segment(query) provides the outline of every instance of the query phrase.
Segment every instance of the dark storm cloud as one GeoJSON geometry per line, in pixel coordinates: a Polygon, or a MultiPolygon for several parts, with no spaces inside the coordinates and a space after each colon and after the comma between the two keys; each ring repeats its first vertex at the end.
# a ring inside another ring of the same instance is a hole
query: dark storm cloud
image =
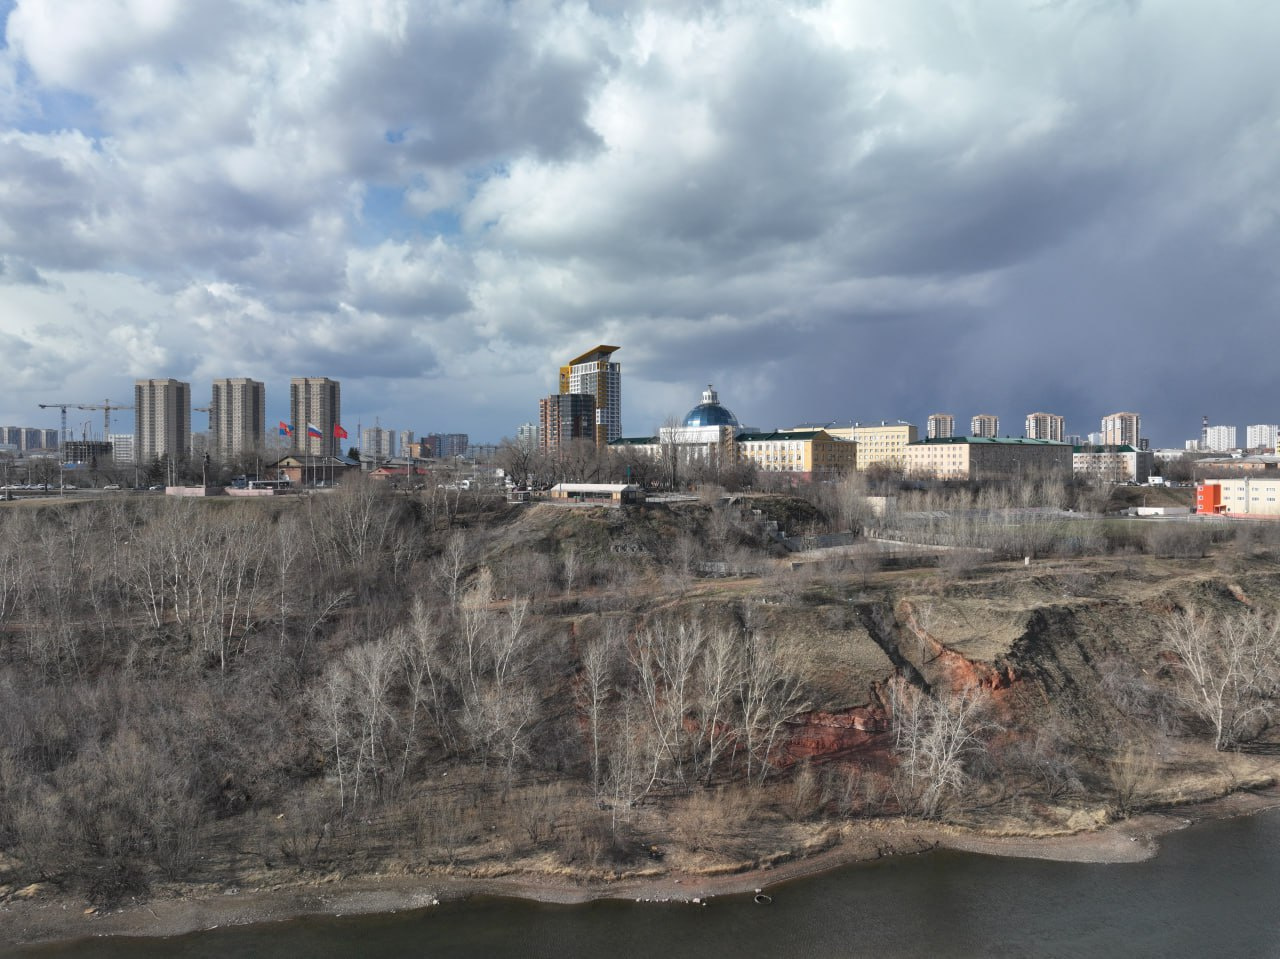
{"type": "Polygon", "coordinates": [[[111,370],[190,363],[199,377],[249,364],[260,378],[319,372],[347,378],[349,395],[421,407],[430,399],[444,429],[451,395],[472,435],[508,435],[552,384],[558,363],[600,341],[623,347],[627,429],[644,431],[690,406],[709,380],[743,419],[763,427],[797,421],[913,419],[935,412],[996,412],[1011,433],[1032,410],[1063,413],[1072,432],[1089,432],[1103,413],[1138,408],[1157,442],[1176,442],[1199,413],[1275,423],[1268,392],[1280,283],[1274,261],[1280,198],[1280,71],[1271,48],[1280,14],[1268,7],[1096,3],[649,3],[235,3],[213,14],[106,0],[49,0],[15,6],[0,70],[0,117],[18,118],[0,137],[0,282],[7,314],[50,317],[25,342],[69,366],[92,366],[68,329],[111,346],[111,370]],[[108,300],[107,320],[76,305],[108,300]],[[13,281],[43,275],[46,288],[13,281]]]}

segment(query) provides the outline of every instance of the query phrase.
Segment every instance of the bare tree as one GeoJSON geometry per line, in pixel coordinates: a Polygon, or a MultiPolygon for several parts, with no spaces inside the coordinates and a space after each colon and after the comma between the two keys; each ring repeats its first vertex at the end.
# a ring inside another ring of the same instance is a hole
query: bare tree
{"type": "Polygon", "coordinates": [[[694,705],[696,675],[705,635],[700,621],[664,621],[654,623],[637,633],[634,641],[631,661],[648,719],[652,726],[654,750],[650,758],[650,786],[666,775],[681,783],[685,781],[685,764],[687,760],[689,735],[685,727],[685,718],[694,705]]]}
{"type": "Polygon", "coordinates": [[[973,782],[970,769],[971,762],[986,751],[986,739],[997,727],[986,718],[989,697],[978,687],[969,687],[955,692],[933,695],[896,677],[889,685],[889,701],[893,717],[895,744],[902,786],[899,800],[925,818],[937,818],[945,804],[966,795],[973,782]]]}
{"type": "Polygon", "coordinates": [[[1177,657],[1180,694],[1184,703],[1213,730],[1215,749],[1224,750],[1254,738],[1273,721],[1280,692],[1280,631],[1276,621],[1255,610],[1218,616],[1191,609],[1170,615],[1165,624],[1165,647],[1177,657]]]}
{"type": "Polygon", "coordinates": [[[621,638],[616,626],[610,622],[602,636],[594,636],[585,641],[581,656],[582,666],[577,694],[579,706],[586,718],[590,738],[592,787],[598,794],[603,787],[602,775],[602,755],[608,706],[615,691],[615,676],[621,651],[621,638]]]}
{"type": "Polygon", "coordinates": [[[451,607],[457,607],[461,596],[461,588],[468,558],[468,541],[465,533],[461,531],[453,531],[445,542],[444,548],[433,564],[433,571],[441,584],[451,607]]]}
{"type": "Polygon", "coordinates": [[[395,721],[390,702],[390,691],[395,669],[397,649],[390,641],[376,640],[347,650],[340,660],[330,664],[319,686],[313,691],[312,702],[319,732],[332,752],[339,789],[340,806],[345,807],[349,791],[351,804],[359,803],[362,788],[368,784],[379,789],[392,763],[387,745],[388,734],[395,721]]]}
{"type": "Polygon", "coordinates": [[[734,739],[736,722],[734,713],[735,697],[742,683],[742,652],[738,636],[731,627],[722,624],[710,628],[702,662],[699,704],[702,749],[700,753],[700,761],[703,771],[702,776],[709,786],[715,775],[717,763],[728,746],[734,739]]]}
{"type": "Polygon", "coordinates": [[[774,767],[774,748],[786,723],[808,708],[799,678],[789,670],[773,643],[759,632],[747,631],[743,645],[742,667],[739,677],[739,699],[743,739],[746,750],[748,781],[755,775],[761,784],[774,767]]]}
{"type": "Polygon", "coordinates": [[[580,555],[576,547],[571,545],[562,552],[561,558],[565,595],[572,596],[574,585],[582,565],[580,555]]]}

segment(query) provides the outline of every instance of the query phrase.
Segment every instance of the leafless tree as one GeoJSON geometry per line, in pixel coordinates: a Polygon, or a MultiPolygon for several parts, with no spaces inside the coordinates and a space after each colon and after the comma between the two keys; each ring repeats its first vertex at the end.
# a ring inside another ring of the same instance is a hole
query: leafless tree
{"type": "Polygon", "coordinates": [[[468,542],[465,532],[455,531],[449,535],[440,554],[434,561],[433,570],[441,584],[451,607],[457,607],[461,596],[461,590],[468,559],[468,542]]]}
{"type": "Polygon", "coordinates": [[[735,697],[742,685],[742,652],[739,635],[728,624],[717,624],[709,629],[702,660],[699,699],[699,715],[702,748],[699,755],[703,778],[708,785],[713,781],[718,762],[736,735],[735,697]]]}
{"type": "Polygon", "coordinates": [[[581,656],[582,667],[577,692],[578,704],[586,719],[590,739],[592,787],[598,794],[603,787],[602,772],[603,751],[609,705],[616,689],[616,673],[622,649],[621,635],[618,627],[611,623],[605,629],[603,635],[591,636],[584,641],[581,656]]]}
{"type": "Polygon", "coordinates": [[[996,727],[987,717],[988,697],[979,687],[967,687],[959,691],[933,695],[897,677],[889,685],[889,699],[893,720],[895,745],[902,785],[900,801],[925,818],[936,818],[946,804],[964,796],[974,783],[969,768],[972,761],[986,751],[986,740],[996,727]]]}
{"type": "Polygon", "coordinates": [[[332,662],[311,697],[319,733],[333,755],[333,769],[338,781],[340,806],[345,808],[349,797],[353,805],[360,802],[363,787],[380,788],[391,763],[387,737],[395,721],[390,702],[390,691],[396,663],[396,648],[390,641],[376,640],[348,649],[339,661],[332,662]]]}
{"type": "Polygon", "coordinates": [[[654,734],[654,751],[650,758],[650,785],[667,776],[680,783],[685,782],[685,765],[689,755],[689,735],[684,721],[695,703],[695,683],[705,635],[701,621],[659,620],[638,632],[634,640],[631,662],[639,691],[654,734]]]}
{"type": "Polygon", "coordinates": [[[738,698],[741,712],[741,727],[747,762],[747,779],[754,777],[762,783],[774,767],[774,748],[786,723],[808,708],[800,679],[790,670],[773,642],[760,632],[748,631],[744,636],[738,698]]]}
{"type": "Polygon", "coordinates": [[[1275,619],[1255,610],[1215,615],[1192,609],[1170,615],[1164,624],[1165,646],[1177,659],[1180,693],[1185,704],[1213,730],[1215,749],[1224,750],[1254,738],[1273,721],[1280,694],[1280,630],[1275,619]]]}
{"type": "Polygon", "coordinates": [[[582,565],[580,555],[576,547],[571,545],[562,551],[561,558],[565,594],[571,596],[582,565]]]}

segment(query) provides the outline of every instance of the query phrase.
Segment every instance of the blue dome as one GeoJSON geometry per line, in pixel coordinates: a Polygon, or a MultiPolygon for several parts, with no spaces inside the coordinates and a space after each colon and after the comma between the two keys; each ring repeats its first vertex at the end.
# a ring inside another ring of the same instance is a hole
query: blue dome
{"type": "Polygon", "coordinates": [[[712,387],[708,386],[707,390],[702,395],[702,402],[689,411],[683,422],[684,427],[728,426],[737,429],[739,425],[737,418],[733,413],[718,402],[718,396],[712,387]]]}

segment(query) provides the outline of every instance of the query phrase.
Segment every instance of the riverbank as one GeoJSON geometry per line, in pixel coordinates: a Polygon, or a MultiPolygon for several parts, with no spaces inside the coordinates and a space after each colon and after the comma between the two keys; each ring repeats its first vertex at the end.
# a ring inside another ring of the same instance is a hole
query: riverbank
{"type": "Polygon", "coordinates": [[[993,835],[946,826],[898,820],[847,823],[832,846],[811,855],[752,870],[714,876],[677,870],[658,870],[609,882],[575,883],[565,878],[528,874],[480,878],[445,875],[383,876],[326,880],[260,889],[227,889],[218,894],[201,894],[192,889],[185,895],[131,904],[100,914],[65,896],[11,901],[0,906],[6,948],[103,936],[168,937],[223,926],[275,922],[310,915],[336,916],[422,910],[440,902],[476,896],[516,897],[551,903],[574,904],[600,899],[703,903],[716,897],[764,891],[784,895],[783,884],[858,862],[943,848],[987,855],[1098,863],[1136,862],[1156,855],[1160,837],[1198,822],[1248,815],[1280,806],[1280,789],[1236,793],[1203,803],[1147,813],[1087,831],[1055,835],[993,835]]]}

